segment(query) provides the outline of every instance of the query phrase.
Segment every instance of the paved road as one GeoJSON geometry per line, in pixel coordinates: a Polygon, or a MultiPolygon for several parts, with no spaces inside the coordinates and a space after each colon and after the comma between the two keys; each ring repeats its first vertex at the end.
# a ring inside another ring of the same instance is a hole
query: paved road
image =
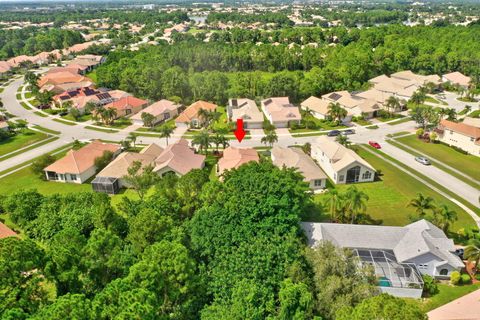
{"type": "MultiPolygon", "coordinates": [[[[58,140],[41,146],[4,161],[0,162],[0,171],[2,171],[56,149],[76,139],[81,140],[102,139],[106,140],[121,141],[127,137],[129,130],[125,129],[115,133],[108,133],[85,129],[86,124],[80,124],[72,126],[53,121],[51,117],[42,117],[34,114],[34,110],[25,110],[16,99],[17,90],[23,83],[23,78],[16,80],[6,88],[0,95],[7,110],[32,124],[36,124],[53,130],[61,132],[58,140]]],[[[401,161],[415,170],[422,172],[469,202],[478,207],[478,199],[480,192],[456,178],[437,168],[433,167],[426,168],[413,160],[413,156],[402,150],[385,143],[385,135],[401,131],[415,131],[415,124],[411,121],[393,125],[378,123],[379,129],[368,129],[364,127],[355,127],[356,134],[350,136],[351,141],[357,143],[367,143],[372,139],[382,144],[385,153],[401,161]]],[[[278,130],[278,145],[285,146],[299,145],[314,141],[316,136],[294,137],[286,131],[278,130]]],[[[240,143],[235,140],[230,141],[232,146],[252,147],[263,146],[260,141],[261,135],[255,135],[250,139],[244,140],[240,143]]],[[[137,143],[149,144],[153,142],[165,147],[165,140],[157,137],[139,137],[137,143]]],[[[173,142],[178,140],[186,130],[178,128],[169,141],[173,142]]]]}

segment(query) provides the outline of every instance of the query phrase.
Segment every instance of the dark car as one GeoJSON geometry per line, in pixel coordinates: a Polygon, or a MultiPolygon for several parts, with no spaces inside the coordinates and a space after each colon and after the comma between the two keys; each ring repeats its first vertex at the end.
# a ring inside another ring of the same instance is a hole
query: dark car
{"type": "Polygon", "coordinates": [[[355,130],[351,129],[347,129],[347,130],[342,131],[342,135],[348,135],[355,134],[355,130]]]}
{"type": "Polygon", "coordinates": [[[328,132],[329,133],[326,135],[331,137],[340,135],[342,133],[338,130],[332,130],[328,132]]]}

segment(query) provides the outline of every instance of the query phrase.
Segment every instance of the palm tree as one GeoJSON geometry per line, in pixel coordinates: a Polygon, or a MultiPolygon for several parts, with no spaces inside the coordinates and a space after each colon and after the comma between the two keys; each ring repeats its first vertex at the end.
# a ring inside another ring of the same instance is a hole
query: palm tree
{"type": "Polygon", "coordinates": [[[156,117],[151,114],[146,112],[142,112],[141,114],[141,118],[143,122],[144,126],[149,127],[153,127],[156,117]]]}
{"type": "Polygon", "coordinates": [[[204,127],[207,127],[209,122],[210,112],[208,110],[201,108],[200,108],[198,112],[198,118],[203,120],[201,126],[207,125],[204,127]]]}
{"type": "Polygon", "coordinates": [[[328,108],[327,115],[331,117],[335,122],[336,120],[338,124],[339,123],[347,116],[348,112],[338,103],[330,103],[328,106],[328,108]]]}
{"type": "Polygon", "coordinates": [[[343,135],[339,135],[336,137],[336,141],[340,144],[348,148],[351,146],[351,143],[348,137],[348,136],[343,135]]]}
{"type": "Polygon", "coordinates": [[[110,108],[104,109],[103,112],[102,111],[101,116],[103,120],[106,125],[112,125],[114,121],[114,120],[117,116],[117,110],[114,108],[110,108]]]}
{"type": "Polygon", "coordinates": [[[313,117],[313,112],[310,108],[306,107],[305,109],[300,109],[302,116],[302,118],[308,118],[313,117]]]}
{"type": "Polygon", "coordinates": [[[418,193],[416,198],[412,199],[408,204],[407,207],[411,207],[415,208],[415,212],[422,218],[426,215],[426,211],[428,210],[432,210],[437,206],[435,206],[433,198],[429,196],[425,197],[422,193],[418,193]]]}
{"type": "Polygon", "coordinates": [[[396,110],[401,107],[400,101],[397,97],[393,96],[390,96],[387,100],[385,106],[386,107],[390,117],[391,117],[393,113],[396,110]],[[393,112],[391,111],[393,110],[393,112]]]}
{"type": "Polygon", "coordinates": [[[468,246],[465,248],[464,253],[464,257],[470,261],[475,261],[475,273],[479,271],[478,270],[480,259],[480,239],[477,239],[473,238],[475,239],[470,239],[468,242],[468,246]]]}
{"type": "Polygon", "coordinates": [[[161,137],[166,139],[166,144],[168,147],[168,140],[171,136],[174,131],[174,128],[170,126],[166,125],[164,125],[159,128],[160,136],[161,137]]]}
{"type": "Polygon", "coordinates": [[[228,139],[226,138],[224,134],[218,133],[216,133],[215,136],[212,137],[212,142],[215,144],[216,148],[216,152],[218,152],[219,146],[222,145],[224,149],[229,145],[228,139]]]}
{"type": "Polygon", "coordinates": [[[278,137],[275,131],[268,131],[265,136],[261,138],[261,143],[267,145],[267,144],[271,147],[273,147],[273,144],[277,142],[278,142],[278,137]]]}
{"type": "Polygon", "coordinates": [[[458,220],[457,213],[449,208],[447,205],[443,204],[434,209],[433,212],[433,223],[439,227],[446,233],[447,233],[448,229],[451,224],[457,220],[458,220]]]}
{"type": "Polygon", "coordinates": [[[332,222],[338,222],[338,214],[340,210],[341,204],[343,199],[341,194],[339,193],[337,189],[331,189],[327,194],[326,204],[331,217],[332,222]]]}
{"type": "Polygon", "coordinates": [[[198,145],[199,147],[199,151],[202,152],[202,149],[207,155],[208,153],[208,148],[210,147],[211,143],[211,139],[208,130],[204,129],[197,135],[193,138],[192,143],[194,145],[198,145]]]}
{"type": "Polygon", "coordinates": [[[416,106],[418,106],[424,103],[426,98],[426,95],[422,92],[418,90],[414,92],[410,99],[410,103],[411,102],[416,106]]]}
{"type": "Polygon", "coordinates": [[[135,132],[130,132],[127,137],[128,140],[132,143],[134,148],[135,148],[135,146],[137,139],[137,134],[133,133],[135,132]]]}
{"type": "Polygon", "coordinates": [[[354,186],[350,186],[345,194],[345,210],[350,216],[350,223],[355,223],[357,215],[365,212],[367,208],[366,204],[370,197],[364,192],[359,190],[354,186]]]}
{"type": "Polygon", "coordinates": [[[455,109],[453,108],[446,108],[446,110],[447,120],[451,121],[455,121],[457,117],[457,114],[455,109]]]}

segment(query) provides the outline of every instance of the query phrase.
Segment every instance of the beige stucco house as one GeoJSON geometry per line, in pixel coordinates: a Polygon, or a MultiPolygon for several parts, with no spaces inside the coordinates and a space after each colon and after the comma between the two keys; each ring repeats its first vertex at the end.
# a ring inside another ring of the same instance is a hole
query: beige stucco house
{"type": "Polygon", "coordinates": [[[352,150],[345,147],[325,136],[320,136],[312,143],[311,150],[311,155],[317,162],[323,170],[335,184],[340,184],[362,182],[369,182],[374,181],[376,170],[365,160],[352,150]]]}
{"type": "Polygon", "coordinates": [[[480,156],[480,127],[479,127],[465,123],[458,123],[442,119],[436,131],[438,135],[438,140],[449,145],[454,146],[463,150],[471,154],[476,156],[480,156]]]}
{"type": "Polygon", "coordinates": [[[289,127],[293,123],[300,123],[301,117],[298,107],[291,104],[288,97],[271,97],[273,98],[266,99],[261,102],[261,106],[262,110],[269,122],[278,128],[285,128],[289,127]]]}
{"type": "Polygon", "coordinates": [[[254,100],[248,99],[230,99],[227,109],[229,120],[234,122],[238,119],[243,119],[244,127],[246,129],[261,129],[263,124],[264,117],[262,112],[258,108],[254,100]]]}

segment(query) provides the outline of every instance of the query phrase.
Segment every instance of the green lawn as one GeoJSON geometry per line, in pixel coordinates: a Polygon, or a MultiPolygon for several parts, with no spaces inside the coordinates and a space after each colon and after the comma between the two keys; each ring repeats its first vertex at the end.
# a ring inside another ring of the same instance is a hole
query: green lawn
{"type": "Polygon", "coordinates": [[[28,99],[32,98],[33,96],[32,92],[26,92],[25,94],[25,98],[28,99]]]}
{"type": "Polygon", "coordinates": [[[63,119],[71,121],[80,122],[84,122],[86,121],[91,120],[91,115],[87,114],[81,115],[78,119],[74,119],[72,115],[68,114],[64,116],[62,116],[63,119]]]}
{"type": "MultiPolygon", "coordinates": [[[[411,199],[415,198],[417,193],[421,193],[427,196],[431,196],[438,203],[444,203],[457,212],[459,220],[453,225],[452,230],[456,231],[460,228],[473,225],[473,221],[470,216],[455,204],[432,190],[422,183],[381,159],[365,150],[360,149],[358,152],[362,158],[366,160],[378,171],[382,173],[379,181],[368,183],[363,183],[355,184],[356,187],[369,195],[369,200],[367,204],[367,212],[373,219],[380,220],[385,225],[397,225],[402,226],[410,223],[409,216],[414,214],[413,208],[406,207],[411,199]]],[[[319,221],[328,219],[328,217],[321,214],[321,209],[309,214],[309,218],[319,221]]],[[[327,195],[319,194],[314,197],[317,204],[324,200],[327,195]]],[[[346,189],[351,185],[336,185],[341,192],[346,189]]]]}
{"type": "Polygon", "coordinates": [[[412,135],[396,139],[400,142],[413,148],[418,150],[423,153],[448,165],[453,167],[479,181],[480,181],[480,158],[472,155],[466,155],[446,145],[438,143],[426,143],[418,139],[415,135],[412,135]]]}
{"type": "Polygon", "coordinates": [[[96,126],[101,126],[107,128],[118,129],[122,129],[132,125],[132,124],[131,120],[127,119],[123,119],[122,118],[115,120],[113,124],[108,126],[100,122],[95,123],[96,126]]]}
{"type": "Polygon", "coordinates": [[[425,99],[426,102],[435,103],[435,104],[448,105],[445,102],[441,101],[429,96],[428,95],[425,99]]]}
{"type": "Polygon", "coordinates": [[[0,155],[4,155],[17,150],[21,148],[26,147],[32,144],[48,138],[48,135],[38,132],[26,129],[22,133],[18,133],[18,134],[6,140],[0,142],[0,155]]]}
{"type": "Polygon", "coordinates": [[[44,132],[52,134],[56,134],[57,135],[61,133],[61,132],[49,129],[38,125],[34,125],[33,128],[36,128],[34,129],[40,130],[44,132]]]}
{"type": "Polygon", "coordinates": [[[49,116],[39,111],[34,111],[34,115],[35,114],[41,117],[47,117],[49,116]]]}
{"type": "Polygon", "coordinates": [[[410,117],[405,117],[400,119],[399,119],[395,121],[389,122],[386,124],[391,125],[396,125],[402,123],[404,123],[412,120],[411,119],[410,117]]]}
{"type": "Polygon", "coordinates": [[[53,118],[52,120],[63,124],[71,126],[75,126],[77,124],[69,121],[68,121],[57,118],[53,118]]]}
{"type": "Polygon", "coordinates": [[[423,311],[427,312],[448,303],[480,288],[480,283],[476,283],[478,284],[453,286],[448,284],[438,284],[439,292],[435,295],[422,301],[419,300],[418,302],[423,311]]]}
{"type": "Polygon", "coordinates": [[[91,126],[87,126],[84,128],[91,130],[100,131],[98,132],[114,133],[119,131],[117,130],[105,128],[99,128],[91,126]]]}
{"type": "Polygon", "coordinates": [[[32,108],[24,102],[20,102],[20,105],[27,110],[31,110],[32,108]]]}
{"type": "Polygon", "coordinates": [[[312,121],[315,123],[317,128],[315,129],[300,128],[296,129],[289,128],[289,132],[293,134],[297,133],[310,132],[329,130],[339,129],[346,128],[347,126],[340,124],[341,125],[336,125],[329,121],[315,118],[315,117],[310,116],[304,119],[304,120],[308,121],[312,121]]]}
{"type": "Polygon", "coordinates": [[[379,126],[377,125],[372,125],[364,127],[367,129],[374,130],[379,128],[379,126]]]}

